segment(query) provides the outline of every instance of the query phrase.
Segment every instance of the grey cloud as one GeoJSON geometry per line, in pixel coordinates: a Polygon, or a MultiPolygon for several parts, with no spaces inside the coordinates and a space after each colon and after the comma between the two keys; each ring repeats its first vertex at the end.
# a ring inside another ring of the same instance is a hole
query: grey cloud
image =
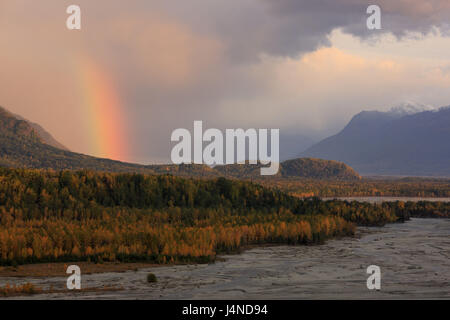
{"type": "Polygon", "coordinates": [[[277,55],[293,56],[316,49],[319,46],[328,44],[326,35],[335,28],[341,28],[345,31],[364,38],[368,38],[381,32],[390,32],[399,37],[404,36],[408,31],[426,33],[434,26],[440,27],[447,32],[450,19],[450,2],[446,0],[376,0],[248,0],[232,1],[210,0],[193,0],[182,4],[166,2],[165,8],[190,24],[197,27],[199,31],[216,33],[228,46],[229,58],[236,62],[252,60],[262,53],[277,55]],[[382,21],[383,31],[371,31],[366,28],[366,9],[371,4],[378,4],[382,10],[382,21]]]}
{"type": "MultiPolygon", "coordinates": [[[[316,45],[321,42],[320,38],[326,36],[332,29],[339,28],[354,35],[366,38],[385,32],[391,33],[399,37],[405,36],[409,32],[427,33],[434,27],[440,27],[444,32],[448,32],[448,22],[450,18],[450,2],[446,0],[430,0],[426,1],[420,0],[380,0],[376,1],[370,0],[317,0],[313,1],[307,0],[283,0],[275,1],[265,0],[269,5],[269,11],[279,20],[281,25],[291,22],[290,28],[298,30],[298,36],[302,38],[306,35],[317,35],[316,45]],[[366,20],[368,16],[366,12],[367,7],[372,4],[380,5],[382,15],[382,31],[371,31],[366,28],[366,20]]],[[[296,43],[296,39],[287,34],[293,43],[296,43]]],[[[305,48],[297,46],[296,51],[301,51],[305,48]]]]}

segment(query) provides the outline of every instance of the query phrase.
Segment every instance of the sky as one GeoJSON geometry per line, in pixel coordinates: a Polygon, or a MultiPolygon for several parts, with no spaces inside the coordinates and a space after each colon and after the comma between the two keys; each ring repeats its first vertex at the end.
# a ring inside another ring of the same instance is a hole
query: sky
{"type": "Polygon", "coordinates": [[[71,150],[92,155],[146,164],[168,162],[173,144],[170,140],[171,132],[177,128],[193,129],[193,120],[202,120],[205,128],[279,128],[281,136],[289,136],[291,153],[301,153],[303,141],[315,141],[337,132],[357,113],[363,110],[386,110],[408,101],[436,107],[450,105],[450,0],[380,0],[376,1],[354,0],[189,0],[148,1],[88,0],[0,0],[0,105],[44,127],[59,141],[71,150]],[[81,30],[67,30],[66,25],[66,8],[73,3],[81,7],[81,30]],[[378,4],[381,9],[382,30],[368,30],[366,26],[368,4],[378,4]]]}

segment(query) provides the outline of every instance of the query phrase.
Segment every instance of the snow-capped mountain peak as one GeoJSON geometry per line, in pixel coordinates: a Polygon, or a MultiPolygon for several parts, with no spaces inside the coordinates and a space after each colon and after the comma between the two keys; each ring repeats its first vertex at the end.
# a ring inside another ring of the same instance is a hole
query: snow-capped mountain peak
{"type": "Polygon", "coordinates": [[[407,101],[390,109],[389,112],[392,113],[400,115],[410,115],[418,113],[425,111],[431,111],[436,109],[432,106],[410,101],[407,101]]]}

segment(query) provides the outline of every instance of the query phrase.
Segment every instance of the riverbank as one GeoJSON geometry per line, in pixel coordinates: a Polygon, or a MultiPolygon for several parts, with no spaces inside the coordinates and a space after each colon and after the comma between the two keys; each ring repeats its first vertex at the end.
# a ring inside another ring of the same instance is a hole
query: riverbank
{"type": "MultiPolygon", "coordinates": [[[[277,246],[261,247],[248,250],[239,255],[220,256],[225,260],[211,264],[150,267],[134,271],[101,273],[82,276],[82,288],[94,287],[99,288],[113,285],[123,289],[115,292],[93,292],[41,294],[25,297],[35,299],[293,299],[450,299],[450,252],[450,219],[413,219],[405,223],[391,224],[381,227],[359,227],[355,238],[332,239],[323,245],[311,246],[277,246]],[[381,291],[369,291],[366,286],[367,275],[366,268],[373,263],[381,268],[381,291]],[[156,275],[158,282],[150,284],[146,281],[146,275],[150,272],[156,275]]],[[[25,278],[7,278],[1,277],[0,286],[12,281],[17,284],[29,282],[41,287],[64,288],[67,277],[25,278]]]]}
{"type": "Polygon", "coordinates": [[[152,263],[142,263],[138,262],[134,263],[106,262],[101,264],[99,263],[79,261],[81,262],[63,263],[40,263],[36,264],[20,265],[16,267],[10,266],[0,266],[0,277],[15,277],[19,278],[30,277],[58,277],[66,276],[66,270],[69,265],[78,265],[83,272],[83,274],[90,274],[110,272],[124,272],[130,270],[135,270],[159,266],[159,265],[152,263]]]}

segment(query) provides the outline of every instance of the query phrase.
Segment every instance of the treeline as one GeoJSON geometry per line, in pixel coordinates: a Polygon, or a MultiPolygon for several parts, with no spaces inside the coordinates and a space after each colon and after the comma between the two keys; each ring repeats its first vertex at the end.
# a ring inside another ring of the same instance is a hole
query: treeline
{"type": "Polygon", "coordinates": [[[77,210],[99,206],[108,207],[152,208],[157,209],[168,207],[235,208],[277,208],[282,207],[293,208],[302,202],[297,199],[280,191],[268,189],[256,184],[239,181],[232,181],[222,178],[211,180],[204,180],[184,179],[168,175],[160,175],[156,176],[131,173],[118,174],[114,173],[99,173],[91,171],[62,171],[58,172],[24,169],[10,169],[0,168],[0,205],[25,209],[27,213],[46,208],[53,212],[69,209],[77,210]]]}
{"type": "MultiPolygon", "coordinates": [[[[248,182],[227,180],[222,178],[211,180],[197,180],[168,176],[151,176],[136,174],[119,174],[84,171],[50,171],[15,169],[0,169],[0,264],[8,265],[56,261],[150,261],[158,263],[183,262],[193,261],[200,262],[213,261],[218,253],[237,251],[248,245],[268,243],[305,244],[321,243],[329,238],[354,234],[356,224],[377,225],[408,219],[411,208],[402,203],[374,204],[339,201],[322,201],[317,198],[303,200],[274,189],[270,189],[248,182]]],[[[416,212],[435,212],[435,207],[423,206],[416,212]]]]}
{"type": "Polygon", "coordinates": [[[331,179],[326,180],[308,179],[274,179],[271,181],[266,181],[262,179],[255,181],[269,187],[276,187],[295,196],[302,197],[309,197],[313,196],[324,197],[346,197],[369,196],[423,197],[450,197],[450,179],[416,178],[388,179],[383,180],[366,178],[360,180],[350,181],[331,179]]]}
{"type": "Polygon", "coordinates": [[[330,237],[354,235],[354,225],[339,217],[327,216],[302,217],[285,210],[269,214],[262,214],[256,211],[241,215],[228,211],[209,209],[202,210],[173,208],[163,212],[146,212],[139,210],[115,210],[108,208],[103,211],[103,219],[83,219],[79,221],[71,219],[40,219],[22,220],[10,217],[2,220],[0,231],[0,263],[9,265],[40,262],[65,261],[148,261],[158,263],[187,262],[191,261],[200,262],[213,261],[218,253],[235,251],[252,244],[272,243],[303,244],[321,243],[330,237]],[[192,225],[182,222],[189,219],[193,221],[192,225]],[[191,218],[185,219],[188,214],[191,218]]]}
{"type": "Polygon", "coordinates": [[[450,202],[426,201],[419,201],[417,202],[408,202],[404,203],[400,202],[396,204],[399,206],[412,217],[423,218],[450,218],[450,202]]]}

